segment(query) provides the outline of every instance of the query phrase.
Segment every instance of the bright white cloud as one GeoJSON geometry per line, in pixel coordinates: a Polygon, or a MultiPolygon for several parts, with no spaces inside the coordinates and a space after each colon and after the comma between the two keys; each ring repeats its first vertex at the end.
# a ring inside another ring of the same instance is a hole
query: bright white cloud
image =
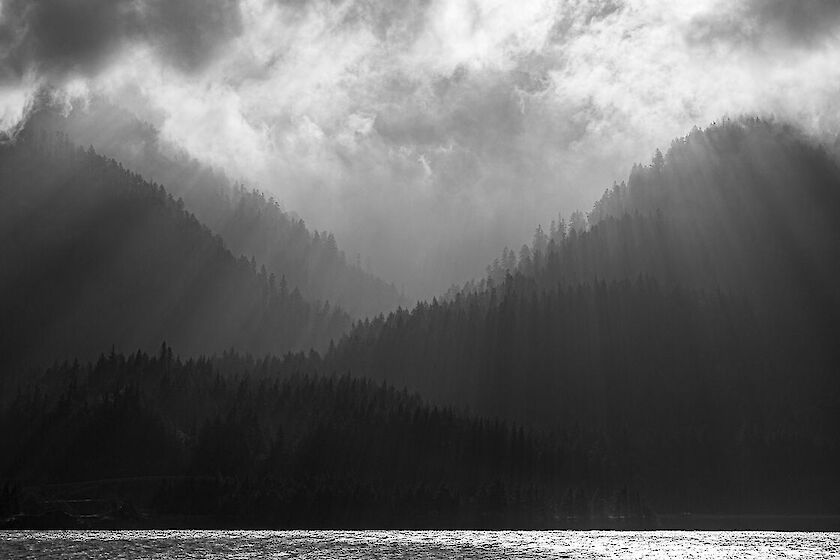
{"type": "Polygon", "coordinates": [[[9,87],[0,87],[0,130],[7,130],[19,122],[24,115],[28,100],[28,98],[31,93],[31,88],[26,86],[11,86],[9,87]]]}

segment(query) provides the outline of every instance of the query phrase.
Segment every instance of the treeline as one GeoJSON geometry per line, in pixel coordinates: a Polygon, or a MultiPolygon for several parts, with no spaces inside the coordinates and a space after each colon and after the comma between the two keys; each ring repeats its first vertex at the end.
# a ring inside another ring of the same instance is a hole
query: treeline
{"type": "Polygon", "coordinates": [[[60,109],[52,106],[48,93],[44,91],[30,117],[31,126],[67,133],[74,142],[84,145],[93,145],[97,151],[115,159],[147,179],[164,185],[169,192],[185,201],[185,205],[204,224],[220,235],[233,255],[252,256],[278,277],[285,277],[290,289],[297,288],[306,299],[334,302],[356,318],[392,310],[405,301],[397,289],[363,268],[357,258],[345,256],[332,233],[309,230],[301,218],[283,209],[277,201],[261,192],[230,181],[223,173],[201,164],[184,153],[163,145],[156,129],[127,112],[101,99],[93,99],[84,107],[74,107],[65,117],[60,109]]]}
{"type": "Polygon", "coordinates": [[[548,435],[426,404],[413,394],[369,381],[348,377],[324,378],[313,374],[321,365],[317,354],[258,359],[227,352],[215,359],[180,360],[165,343],[156,355],[111,353],[90,364],[62,363],[38,373],[37,380],[7,398],[0,414],[0,475],[6,480],[0,508],[7,516],[42,513],[53,507],[72,515],[74,504],[107,498],[123,501],[120,511],[138,512],[119,524],[156,524],[156,519],[186,517],[191,525],[286,527],[502,527],[645,526],[655,521],[628,474],[620,470],[597,435],[582,428],[548,435]]]}
{"type": "Polygon", "coordinates": [[[542,288],[551,289],[557,284],[632,279],[641,274],[651,276],[666,284],[706,290],[717,290],[745,296],[758,308],[796,307],[803,311],[836,310],[840,299],[840,258],[840,169],[835,158],[791,127],[755,119],[744,119],[693,130],[686,137],[674,141],[665,155],[658,151],[649,166],[635,165],[628,180],[607,190],[585,219],[579,212],[567,223],[560,219],[547,234],[538,228],[532,244],[523,246],[517,254],[508,250],[488,268],[488,276],[498,285],[508,271],[533,277],[542,288]]]}
{"type": "Polygon", "coordinates": [[[837,512],[840,501],[840,443],[835,427],[840,424],[840,350],[835,342],[840,323],[840,173],[833,159],[789,128],[757,120],[743,120],[694,131],[646,167],[636,167],[627,185],[614,188],[587,217],[577,214],[535,234],[534,243],[515,254],[508,250],[490,267],[487,279],[450,292],[447,297],[361,323],[325,356],[328,368],[403,385],[441,402],[467,404],[479,412],[562,429],[581,423],[599,431],[642,482],[658,511],[799,513],[837,512]]]}
{"type": "Polygon", "coordinates": [[[55,359],[92,359],[104,347],[153,349],[164,336],[190,355],[215,352],[232,347],[259,354],[323,347],[346,330],[351,320],[344,311],[327,303],[309,303],[286,279],[257,266],[255,259],[235,258],[218,236],[214,235],[160,185],[150,183],[111,160],[73,145],[65,135],[27,128],[14,139],[0,144],[0,317],[0,362],[5,376],[27,364],[48,363],[55,359]]]}

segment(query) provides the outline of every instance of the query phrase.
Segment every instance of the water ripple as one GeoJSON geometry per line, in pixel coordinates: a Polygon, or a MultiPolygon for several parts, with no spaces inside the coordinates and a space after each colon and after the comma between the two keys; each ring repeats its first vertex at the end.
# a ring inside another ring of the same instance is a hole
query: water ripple
{"type": "Polygon", "coordinates": [[[68,559],[265,559],[336,560],[421,558],[426,559],[583,559],[587,560],[708,559],[800,559],[815,560],[837,558],[840,553],[840,533],[672,531],[639,532],[586,531],[0,531],[0,559],[45,558],[68,559]]]}

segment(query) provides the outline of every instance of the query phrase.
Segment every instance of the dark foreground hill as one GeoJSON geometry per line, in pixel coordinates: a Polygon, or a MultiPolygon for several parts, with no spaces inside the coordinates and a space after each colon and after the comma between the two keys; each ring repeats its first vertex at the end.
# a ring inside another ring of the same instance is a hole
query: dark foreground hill
{"type": "Polygon", "coordinates": [[[94,365],[64,364],[43,371],[0,410],[0,477],[5,481],[0,498],[0,515],[10,527],[54,526],[329,527],[467,527],[478,528],[637,527],[652,526],[654,520],[632,483],[605,453],[603,443],[584,430],[547,435],[430,406],[417,397],[373,382],[345,377],[331,379],[314,376],[319,359],[300,355],[257,360],[229,353],[215,359],[179,360],[165,344],[155,356],[144,354],[101,356],[94,365]]]}
{"type": "Polygon", "coordinates": [[[404,385],[435,401],[468,405],[478,412],[560,429],[581,425],[597,431],[631,471],[659,511],[726,513],[840,512],[840,346],[836,345],[840,322],[840,174],[835,161],[790,128],[751,119],[695,131],[647,166],[635,168],[628,185],[613,188],[590,214],[590,227],[579,215],[572,228],[555,225],[547,235],[538,229],[533,246],[523,247],[518,256],[508,251],[490,269],[490,278],[445,298],[359,324],[325,359],[328,369],[404,385]]]}
{"type": "Polygon", "coordinates": [[[0,301],[0,365],[43,363],[74,357],[89,359],[112,345],[124,350],[155,349],[162,339],[177,344],[185,354],[211,353],[232,347],[260,354],[325,346],[348,327],[348,315],[325,304],[310,304],[295,290],[290,290],[285,280],[256,267],[255,261],[233,257],[226,246],[165,190],[124,169],[121,164],[70,144],[64,136],[28,129],[0,146],[0,301]]]}

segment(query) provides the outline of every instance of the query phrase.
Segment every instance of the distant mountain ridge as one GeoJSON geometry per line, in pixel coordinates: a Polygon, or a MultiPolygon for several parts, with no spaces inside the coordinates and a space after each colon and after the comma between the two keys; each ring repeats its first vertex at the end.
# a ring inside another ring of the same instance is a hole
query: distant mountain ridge
{"type": "Polygon", "coordinates": [[[124,351],[156,349],[163,340],[180,346],[186,355],[209,354],[233,347],[258,355],[325,347],[348,327],[351,319],[339,308],[309,302],[281,278],[243,257],[235,258],[221,240],[160,185],[149,183],[117,162],[73,145],[65,135],[31,126],[0,146],[0,306],[0,356],[5,364],[43,363],[58,359],[91,358],[112,345],[124,351]]]}
{"type": "Polygon", "coordinates": [[[72,141],[84,146],[92,145],[98,152],[113,158],[152,181],[162,184],[175,196],[183,198],[187,207],[198,219],[221,237],[234,255],[253,256],[278,278],[284,276],[290,288],[298,288],[306,299],[334,302],[357,318],[388,311],[407,302],[396,288],[349,261],[330,232],[310,231],[302,219],[282,209],[274,198],[230,180],[223,173],[201,164],[183,152],[163,149],[156,129],[127,111],[97,98],[70,108],[55,106],[45,91],[34,104],[29,118],[33,126],[67,133],[72,141]]]}

